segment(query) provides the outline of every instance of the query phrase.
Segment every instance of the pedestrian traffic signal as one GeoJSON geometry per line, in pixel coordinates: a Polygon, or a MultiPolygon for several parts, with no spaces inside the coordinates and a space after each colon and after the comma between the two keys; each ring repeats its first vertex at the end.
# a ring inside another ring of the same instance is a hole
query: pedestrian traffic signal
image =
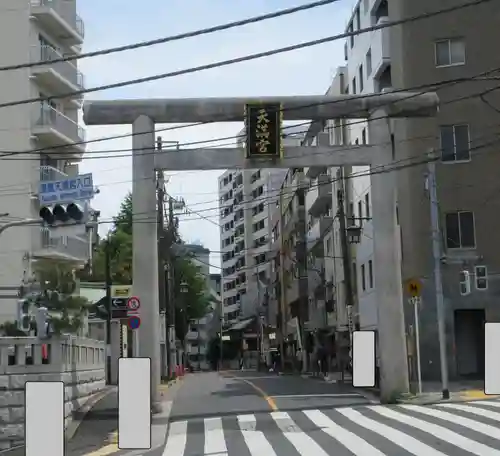
{"type": "Polygon", "coordinates": [[[50,336],[49,331],[49,318],[48,309],[44,307],[40,307],[35,310],[36,334],[39,339],[45,339],[50,336]]]}
{"type": "Polygon", "coordinates": [[[86,211],[77,204],[75,203],[71,203],[66,205],[62,204],[57,204],[52,207],[48,206],[44,206],[40,208],[39,215],[47,225],[54,225],[58,223],[64,224],[70,222],[78,224],[85,222],[86,216],[86,211]]]}
{"type": "Polygon", "coordinates": [[[26,299],[20,299],[17,303],[17,321],[18,329],[24,332],[29,332],[31,329],[31,321],[32,319],[30,311],[31,311],[31,302],[26,299]]]}

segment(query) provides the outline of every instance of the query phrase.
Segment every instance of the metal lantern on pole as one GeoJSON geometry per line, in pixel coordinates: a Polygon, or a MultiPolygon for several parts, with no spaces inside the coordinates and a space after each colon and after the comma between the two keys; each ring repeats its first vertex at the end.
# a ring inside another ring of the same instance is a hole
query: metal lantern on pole
{"type": "Polygon", "coordinates": [[[182,282],[180,285],[180,291],[183,295],[184,294],[188,293],[189,290],[188,285],[186,282],[182,282]]]}
{"type": "Polygon", "coordinates": [[[361,240],[361,231],[362,231],[360,226],[354,224],[352,225],[351,225],[346,228],[346,232],[349,244],[359,244],[361,240]]]}

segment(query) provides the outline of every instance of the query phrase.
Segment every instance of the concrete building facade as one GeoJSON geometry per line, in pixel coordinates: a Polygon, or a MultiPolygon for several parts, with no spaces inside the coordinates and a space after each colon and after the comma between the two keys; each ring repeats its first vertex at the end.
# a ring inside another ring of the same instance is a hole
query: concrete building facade
{"type": "MultiPolygon", "coordinates": [[[[437,188],[440,217],[439,235],[442,246],[440,261],[443,273],[447,359],[450,378],[469,377],[481,378],[484,374],[484,321],[500,321],[497,302],[500,288],[496,272],[500,268],[497,241],[488,234],[499,224],[496,207],[500,202],[496,196],[494,170],[498,165],[495,136],[499,131],[498,123],[494,121],[500,101],[498,93],[492,90],[497,85],[486,77],[478,77],[500,66],[500,57],[494,53],[484,53],[485,43],[494,42],[500,9],[497,3],[487,3],[349,38],[346,43],[346,57],[348,73],[348,93],[367,93],[393,89],[411,90],[432,83],[442,84],[436,90],[442,103],[436,119],[405,119],[390,122],[396,159],[409,165],[398,171],[398,197],[397,212],[401,236],[395,241],[400,247],[403,280],[415,279],[421,281],[423,305],[420,313],[422,372],[424,379],[435,380],[440,378],[435,285],[427,170],[426,160],[431,149],[436,153],[437,188]],[[461,271],[467,271],[471,284],[470,294],[461,282],[461,271]],[[461,83],[442,83],[459,78],[465,78],[461,83]]],[[[346,30],[354,30],[376,24],[420,15],[459,4],[459,1],[361,0],[355,7],[346,30]]],[[[370,269],[384,266],[373,264],[372,256],[371,228],[369,220],[363,220],[363,238],[356,250],[358,296],[360,308],[360,323],[364,329],[372,329],[377,325],[373,290],[376,286],[370,277],[370,269]]],[[[355,217],[370,218],[369,177],[353,179],[353,212],[355,217]]],[[[413,308],[406,305],[406,325],[412,376],[415,372],[413,308]]],[[[369,142],[366,126],[361,123],[349,127],[350,143],[369,142]]]]}
{"type": "MultiPolygon", "coordinates": [[[[85,150],[85,132],[78,122],[78,115],[82,101],[82,95],[13,106],[0,109],[0,141],[3,150],[17,152],[26,160],[2,161],[1,180],[4,193],[0,208],[1,218],[0,223],[27,218],[38,218],[38,189],[40,181],[63,179],[78,174],[78,164],[85,150]]],[[[52,62],[62,56],[80,54],[84,36],[84,23],[76,13],[76,0],[32,0],[28,1],[5,0],[0,3],[0,24],[5,44],[0,50],[0,59],[3,65],[34,63],[39,65],[12,71],[5,71],[0,74],[0,103],[52,96],[82,90],[84,86],[83,76],[78,70],[76,61],[52,62]]],[[[88,234],[83,226],[51,230],[37,226],[9,229],[1,235],[2,257],[0,272],[0,320],[15,320],[17,291],[22,281],[32,275],[32,262],[40,258],[57,258],[70,261],[80,266],[88,260],[90,253],[88,234]]]]}

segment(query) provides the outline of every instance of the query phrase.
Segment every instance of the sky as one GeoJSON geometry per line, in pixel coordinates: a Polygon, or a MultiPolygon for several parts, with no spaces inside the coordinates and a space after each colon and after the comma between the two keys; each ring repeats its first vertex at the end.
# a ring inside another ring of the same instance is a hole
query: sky
{"type": "MultiPolygon", "coordinates": [[[[225,31],[136,50],[83,59],[78,62],[87,88],[179,70],[343,33],[356,0],[340,0],[335,3],[291,15],[225,31]]],[[[344,40],[334,42],[274,56],[163,80],[88,94],[86,100],[106,99],[173,98],[300,95],[324,94],[337,68],[344,64],[343,52],[344,40]]],[[[220,0],[145,0],[139,1],[109,0],[79,0],[78,13],[85,22],[85,40],[83,51],[87,52],[149,40],[213,26],[304,4],[307,0],[255,0],[251,2],[220,0]]],[[[167,191],[171,196],[184,198],[187,209],[201,212],[197,215],[180,215],[180,233],[185,242],[202,244],[213,252],[210,258],[211,272],[220,272],[220,244],[218,218],[218,177],[223,171],[170,172],[166,169],[167,191]]],[[[122,200],[132,187],[131,148],[131,137],[90,143],[87,151],[100,151],[83,160],[80,166],[80,173],[93,172],[94,182],[101,192],[93,200],[93,207],[101,212],[101,220],[110,220],[118,211],[122,200]],[[111,150],[126,152],[106,153],[111,150]]],[[[234,122],[192,127],[158,133],[166,141],[185,143],[214,139],[236,135],[244,125],[234,122]]],[[[87,140],[131,133],[131,126],[87,126],[87,140]]]]}

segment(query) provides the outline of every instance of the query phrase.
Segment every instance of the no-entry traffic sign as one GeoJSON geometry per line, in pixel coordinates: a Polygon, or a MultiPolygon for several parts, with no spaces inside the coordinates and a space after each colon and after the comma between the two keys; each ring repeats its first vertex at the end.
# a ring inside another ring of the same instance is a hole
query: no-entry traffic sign
{"type": "Polygon", "coordinates": [[[130,297],[127,302],[127,307],[129,311],[137,311],[140,307],[140,301],[138,297],[132,296],[134,297],[130,297]]]}
{"type": "Polygon", "coordinates": [[[140,327],[141,321],[139,317],[137,316],[130,316],[128,320],[128,325],[130,329],[135,330],[133,329],[137,329],[140,327]]]}

